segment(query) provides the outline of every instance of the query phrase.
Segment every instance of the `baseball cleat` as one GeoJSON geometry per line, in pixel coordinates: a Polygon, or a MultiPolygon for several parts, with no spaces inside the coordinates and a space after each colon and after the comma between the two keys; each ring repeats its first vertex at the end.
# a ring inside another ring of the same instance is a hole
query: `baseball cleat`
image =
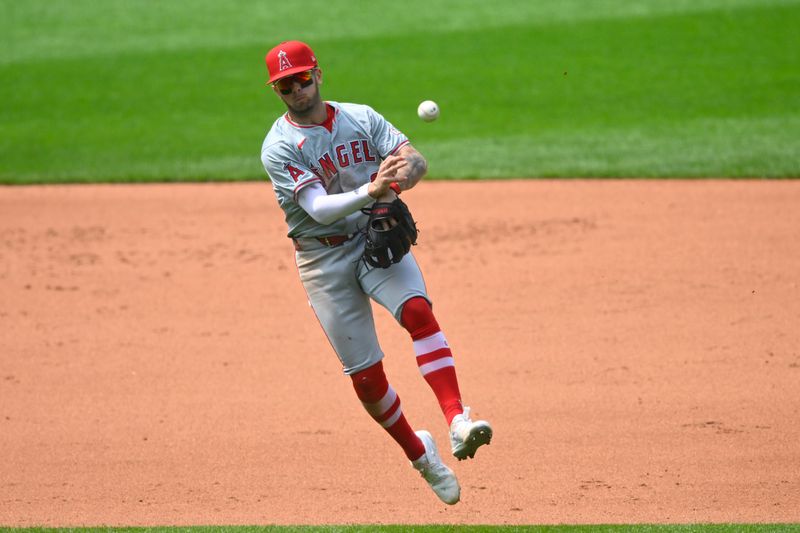
{"type": "Polygon", "coordinates": [[[416,435],[421,439],[425,448],[425,454],[417,460],[412,461],[412,466],[419,471],[421,475],[428,483],[436,494],[444,503],[452,505],[458,502],[460,498],[460,487],[457,479],[453,471],[443,463],[440,457],[435,443],[431,435],[428,431],[423,430],[416,431],[416,435]]]}
{"type": "Polygon", "coordinates": [[[472,421],[469,416],[470,408],[465,406],[463,414],[458,415],[453,419],[450,429],[451,450],[453,455],[460,461],[469,458],[474,458],[477,449],[484,444],[489,445],[492,438],[493,431],[489,423],[482,420],[472,421]]]}

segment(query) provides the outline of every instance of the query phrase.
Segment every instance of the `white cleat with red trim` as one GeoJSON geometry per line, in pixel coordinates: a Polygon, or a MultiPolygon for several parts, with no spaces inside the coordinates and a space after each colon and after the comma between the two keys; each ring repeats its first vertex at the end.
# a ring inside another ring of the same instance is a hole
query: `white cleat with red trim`
{"type": "Polygon", "coordinates": [[[492,438],[493,431],[489,423],[483,420],[473,421],[470,418],[470,407],[464,407],[464,413],[453,418],[450,428],[451,452],[460,461],[469,458],[474,458],[477,449],[484,444],[489,445],[492,438]]]}

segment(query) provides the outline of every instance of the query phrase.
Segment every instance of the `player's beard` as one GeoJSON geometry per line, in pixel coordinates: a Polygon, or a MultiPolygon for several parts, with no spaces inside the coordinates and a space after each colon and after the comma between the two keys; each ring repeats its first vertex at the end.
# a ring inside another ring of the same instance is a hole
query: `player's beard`
{"type": "Polygon", "coordinates": [[[306,118],[313,114],[321,103],[321,99],[319,87],[315,82],[314,92],[308,99],[298,104],[294,104],[286,102],[288,108],[292,115],[298,118],[306,118]]]}

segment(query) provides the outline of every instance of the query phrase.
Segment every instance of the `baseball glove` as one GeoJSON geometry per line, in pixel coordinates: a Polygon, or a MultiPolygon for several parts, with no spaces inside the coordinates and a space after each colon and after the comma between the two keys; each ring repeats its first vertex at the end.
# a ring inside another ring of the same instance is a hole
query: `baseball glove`
{"type": "Polygon", "coordinates": [[[388,268],[394,263],[400,262],[403,256],[409,252],[411,246],[416,244],[418,232],[415,222],[406,204],[398,198],[390,202],[376,202],[372,206],[361,209],[363,213],[369,215],[369,220],[366,229],[366,242],[363,257],[366,262],[373,267],[388,268]]]}

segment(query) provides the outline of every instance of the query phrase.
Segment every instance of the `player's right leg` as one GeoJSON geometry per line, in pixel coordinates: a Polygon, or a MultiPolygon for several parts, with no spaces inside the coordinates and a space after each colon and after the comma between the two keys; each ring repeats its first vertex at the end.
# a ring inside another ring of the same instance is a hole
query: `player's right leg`
{"type": "Polygon", "coordinates": [[[297,266],[312,309],[343,366],[345,374],[350,375],[357,395],[367,412],[401,447],[412,464],[423,476],[440,499],[446,503],[453,504],[459,500],[460,490],[455,474],[440,460],[432,439],[423,438],[414,432],[404,416],[399,398],[388,382],[381,362],[383,355],[378,343],[369,297],[363,291],[357,281],[355,268],[363,248],[347,243],[340,247],[329,249],[321,248],[297,253],[297,266]]]}
{"type": "Polygon", "coordinates": [[[388,382],[381,361],[374,365],[350,376],[356,393],[369,415],[390,434],[395,441],[402,447],[409,460],[419,459],[425,452],[424,445],[408,423],[403,413],[400,398],[388,382]]]}
{"type": "Polygon", "coordinates": [[[301,280],[314,313],[327,338],[339,359],[346,374],[351,374],[367,368],[382,360],[383,354],[378,343],[372,311],[369,299],[361,289],[356,277],[354,262],[358,256],[358,251],[351,242],[334,248],[328,248],[321,244],[316,248],[300,251],[296,255],[296,261],[301,280]]]}
{"type": "Polygon", "coordinates": [[[443,502],[452,505],[460,500],[460,487],[454,472],[442,462],[432,437],[428,431],[414,432],[403,413],[400,399],[386,377],[381,361],[374,365],[351,375],[353,386],[366,411],[401,447],[414,468],[418,470],[436,494],[443,502]]]}
{"type": "Polygon", "coordinates": [[[414,432],[403,414],[400,399],[386,378],[382,363],[380,362],[351,376],[353,385],[357,395],[372,418],[384,428],[403,449],[412,464],[420,473],[441,500],[448,504],[458,503],[460,496],[460,487],[454,473],[442,462],[430,433],[426,431],[414,432]]]}

